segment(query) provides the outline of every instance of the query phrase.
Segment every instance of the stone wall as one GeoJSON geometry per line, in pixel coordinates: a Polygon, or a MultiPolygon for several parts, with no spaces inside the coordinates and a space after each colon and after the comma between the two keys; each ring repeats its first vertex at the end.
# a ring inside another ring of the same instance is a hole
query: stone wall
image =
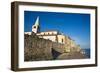
{"type": "Polygon", "coordinates": [[[58,54],[69,53],[67,52],[69,51],[65,51],[69,49],[71,51],[68,52],[73,52],[79,51],[78,46],[74,47],[69,46],[71,45],[68,46],[67,42],[66,44],[62,44],[54,42],[50,41],[52,40],[48,40],[41,38],[40,38],[36,35],[34,34],[30,35],[26,35],[25,33],[24,42],[24,60],[27,61],[33,61],[48,60],[53,60],[54,58],[52,51],[55,50],[53,51],[60,53],[58,54]]]}

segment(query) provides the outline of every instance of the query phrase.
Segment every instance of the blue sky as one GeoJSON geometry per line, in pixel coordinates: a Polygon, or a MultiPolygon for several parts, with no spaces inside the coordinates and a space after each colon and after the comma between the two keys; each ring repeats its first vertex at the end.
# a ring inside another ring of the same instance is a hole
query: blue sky
{"type": "Polygon", "coordinates": [[[40,24],[41,31],[54,30],[58,30],[67,36],[70,36],[74,41],[75,39],[75,42],[81,46],[81,48],[87,49],[85,48],[90,48],[90,14],[81,14],[77,13],[79,14],[75,13],[66,13],[50,12],[39,12],[29,11],[25,11],[24,14],[24,32],[28,31],[32,31],[32,24],[33,26],[35,22],[37,17],[39,16],[40,24]]]}

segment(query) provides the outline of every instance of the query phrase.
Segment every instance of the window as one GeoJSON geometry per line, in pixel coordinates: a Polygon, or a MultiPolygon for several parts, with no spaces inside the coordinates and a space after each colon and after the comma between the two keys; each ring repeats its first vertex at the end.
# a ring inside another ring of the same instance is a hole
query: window
{"type": "Polygon", "coordinates": [[[36,26],[33,27],[36,28],[36,26]]]}
{"type": "Polygon", "coordinates": [[[63,44],[63,40],[62,38],[62,42],[63,44]]]}

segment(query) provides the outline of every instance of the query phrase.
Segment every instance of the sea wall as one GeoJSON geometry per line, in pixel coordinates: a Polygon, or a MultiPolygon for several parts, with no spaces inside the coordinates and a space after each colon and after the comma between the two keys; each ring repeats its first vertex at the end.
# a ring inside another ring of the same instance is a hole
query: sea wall
{"type": "Polygon", "coordinates": [[[41,38],[40,38],[36,35],[34,34],[30,35],[26,35],[25,33],[24,42],[24,60],[27,61],[34,61],[47,60],[51,60],[55,59],[55,57],[59,59],[62,58],[60,59],[68,59],[66,57],[68,56],[64,56],[64,58],[61,56],[60,58],[59,55],[66,53],[79,52],[80,50],[81,49],[77,46],[74,46],[74,47],[70,45],[68,46],[67,42],[66,44],[62,44],[55,42],[50,41],[52,40],[48,40],[41,38]],[[56,52],[60,53],[56,56],[53,54],[53,50],[56,52]]]}

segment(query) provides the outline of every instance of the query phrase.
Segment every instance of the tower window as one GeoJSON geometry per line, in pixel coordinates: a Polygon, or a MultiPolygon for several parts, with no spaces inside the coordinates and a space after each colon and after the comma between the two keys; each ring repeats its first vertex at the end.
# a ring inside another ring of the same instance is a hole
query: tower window
{"type": "Polygon", "coordinates": [[[33,27],[36,28],[36,26],[33,27]]]}
{"type": "Polygon", "coordinates": [[[63,40],[62,38],[62,42],[63,44],[63,40]]]}

